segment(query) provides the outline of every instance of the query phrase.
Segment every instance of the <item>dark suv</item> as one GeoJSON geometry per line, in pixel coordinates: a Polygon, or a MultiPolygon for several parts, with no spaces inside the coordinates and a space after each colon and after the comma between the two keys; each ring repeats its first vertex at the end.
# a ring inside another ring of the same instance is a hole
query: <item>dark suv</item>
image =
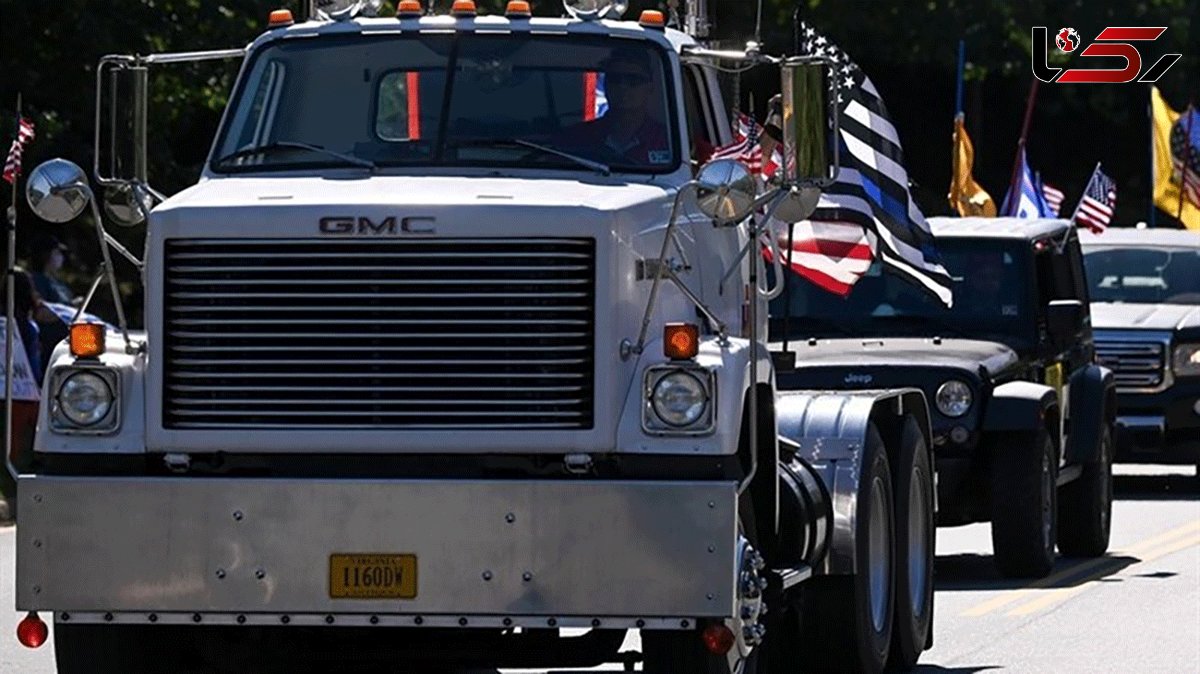
{"type": "Polygon", "coordinates": [[[1110,229],[1102,235],[1083,234],[1082,239],[1091,294],[1097,350],[1100,362],[1114,371],[1118,388],[1117,459],[1121,461],[1200,465],[1200,232],[1169,230],[1110,229]]]}
{"type": "Polygon", "coordinates": [[[1042,577],[1053,567],[1055,543],[1066,556],[1100,556],[1108,548],[1112,495],[1112,425],[1117,411],[1113,373],[1095,363],[1083,260],[1075,228],[1060,220],[933,218],[931,223],[948,271],[954,279],[955,305],[949,310],[901,278],[874,265],[844,299],[828,293],[791,273],[783,295],[772,305],[772,336],[780,388],[921,388],[931,403],[938,485],[938,525],[991,521],[995,560],[1002,573],[1016,577],[1042,577]]]}

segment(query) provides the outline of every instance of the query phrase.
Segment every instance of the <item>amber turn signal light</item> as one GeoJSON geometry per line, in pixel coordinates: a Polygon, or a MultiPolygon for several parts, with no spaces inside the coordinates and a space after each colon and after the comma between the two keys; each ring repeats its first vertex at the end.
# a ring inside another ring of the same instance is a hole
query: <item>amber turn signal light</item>
{"type": "Polygon", "coordinates": [[[666,357],[675,360],[685,360],[694,358],[698,354],[699,346],[699,329],[697,325],[688,323],[668,323],[664,330],[664,353],[666,357]]]}
{"type": "Polygon", "coordinates": [[[98,323],[77,323],[70,326],[70,350],[73,356],[81,358],[90,358],[97,357],[105,352],[106,346],[105,325],[98,323]]]}

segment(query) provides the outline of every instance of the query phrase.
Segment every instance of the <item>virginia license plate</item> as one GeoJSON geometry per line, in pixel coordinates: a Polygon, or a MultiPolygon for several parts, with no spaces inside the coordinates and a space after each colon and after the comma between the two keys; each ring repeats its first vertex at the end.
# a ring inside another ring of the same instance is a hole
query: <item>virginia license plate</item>
{"type": "Polygon", "coordinates": [[[331,554],[329,568],[330,580],[329,587],[330,597],[334,599],[414,599],[417,595],[417,556],[412,554],[331,554]]]}

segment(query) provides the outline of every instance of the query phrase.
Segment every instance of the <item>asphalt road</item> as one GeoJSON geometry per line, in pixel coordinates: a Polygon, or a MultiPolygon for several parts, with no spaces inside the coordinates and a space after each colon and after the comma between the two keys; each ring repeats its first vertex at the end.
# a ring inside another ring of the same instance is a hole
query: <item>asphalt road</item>
{"type": "MultiPolygon", "coordinates": [[[[935,647],[923,657],[919,672],[954,674],[986,672],[1038,673],[1043,672],[1200,674],[1200,481],[1191,471],[1152,467],[1120,467],[1111,554],[1099,560],[1060,560],[1054,575],[1033,583],[1016,583],[999,578],[991,566],[989,529],[983,525],[939,530],[935,647]]],[[[53,654],[49,645],[33,652],[18,645],[13,636],[19,615],[7,610],[0,612],[0,674],[53,674],[53,654]]],[[[13,529],[0,529],[0,606],[13,606],[13,529]]],[[[626,641],[626,648],[636,650],[639,644],[635,633],[626,641]]],[[[613,666],[592,671],[623,671],[613,666]]]]}

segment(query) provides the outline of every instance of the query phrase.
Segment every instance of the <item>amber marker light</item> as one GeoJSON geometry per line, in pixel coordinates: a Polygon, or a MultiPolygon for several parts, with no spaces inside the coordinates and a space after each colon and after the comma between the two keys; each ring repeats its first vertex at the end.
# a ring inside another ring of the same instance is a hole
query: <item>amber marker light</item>
{"type": "Polygon", "coordinates": [[[455,0],[451,9],[451,15],[458,17],[470,17],[477,15],[477,8],[474,0],[455,0]]]}
{"type": "Polygon", "coordinates": [[[423,9],[419,0],[400,0],[397,5],[396,15],[400,18],[419,18],[423,13],[423,9]]]}
{"type": "Polygon", "coordinates": [[[92,358],[97,357],[105,352],[106,348],[105,342],[106,338],[104,325],[100,323],[77,323],[70,326],[70,350],[73,356],[81,358],[92,358]]]}
{"type": "Polygon", "coordinates": [[[666,357],[675,360],[686,360],[694,358],[698,354],[699,346],[699,330],[697,325],[688,323],[667,323],[664,329],[664,353],[666,357]]]}
{"type": "Polygon", "coordinates": [[[644,10],[640,16],[639,23],[641,26],[650,28],[665,29],[666,23],[665,16],[662,11],[654,10],[644,10]]]}
{"type": "Polygon", "coordinates": [[[278,9],[270,12],[268,22],[268,27],[271,28],[290,26],[294,24],[294,19],[290,10],[286,9],[278,9]]]}
{"type": "Polygon", "coordinates": [[[507,4],[505,13],[508,18],[530,18],[532,13],[530,3],[526,0],[511,0],[507,4]]]}

